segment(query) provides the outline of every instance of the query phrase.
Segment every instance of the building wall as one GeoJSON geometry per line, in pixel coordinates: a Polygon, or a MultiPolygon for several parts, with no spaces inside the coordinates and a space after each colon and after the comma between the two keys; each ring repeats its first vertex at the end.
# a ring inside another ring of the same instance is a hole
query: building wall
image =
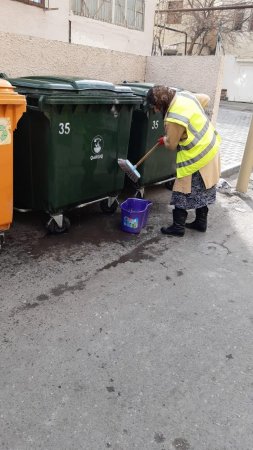
{"type": "Polygon", "coordinates": [[[224,57],[208,56],[184,56],[186,57],[172,56],[165,57],[163,56],[152,56],[147,58],[147,63],[145,79],[148,82],[153,82],[157,84],[164,84],[173,87],[179,87],[194,92],[204,93],[210,96],[210,103],[209,108],[211,119],[215,124],[217,116],[220,99],[220,94],[222,86],[224,62],[224,57]]]}
{"type": "Polygon", "coordinates": [[[241,34],[239,33],[235,34],[234,32],[233,40],[227,38],[224,39],[224,43],[225,53],[228,55],[233,55],[239,58],[245,59],[243,58],[252,59],[253,62],[253,32],[245,32],[241,34]]]}
{"type": "MultiPolygon", "coordinates": [[[[244,18],[245,22],[242,25],[242,32],[238,31],[230,32],[227,36],[223,31],[222,36],[223,42],[222,42],[225,54],[232,54],[240,58],[253,58],[253,31],[249,32],[249,21],[245,19],[248,19],[252,10],[246,9],[244,11],[244,18]]],[[[177,49],[178,53],[184,54],[184,35],[167,30],[161,30],[161,42],[164,50],[169,49],[177,49]]],[[[190,45],[190,32],[192,25],[192,16],[189,14],[182,14],[181,24],[167,23],[168,17],[172,17],[172,15],[157,15],[156,18],[162,26],[165,22],[165,25],[178,30],[188,32],[188,50],[190,45]]],[[[234,18],[235,10],[230,10],[226,12],[226,20],[230,20],[232,22],[224,26],[226,28],[234,23],[234,18]]],[[[216,5],[219,6],[223,5],[236,4],[240,3],[233,0],[216,0],[216,5]]],[[[215,34],[209,38],[215,43],[216,39],[215,34]]],[[[189,8],[189,3],[185,0],[184,5],[185,8],[189,8]]],[[[166,0],[160,0],[160,5],[165,5],[166,0]]],[[[208,50],[204,49],[202,54],[206,54],[208,50]]],[[[193,19],[193,24],[196,22],[193,19]]],[[[165,6],[164,9],[168,9],[165,6]]],[[[194,47],[195,51],[196,47],[194,47]]]]}
{"type": "Polygon", "coordinates": [[[146,58],[143,56],[85,46],[38,38],[0,32],[0,44],[2,52],[2,57],[1,72],[5,72],[9,77],[13,77],[29,75],[48,75],[71,76],[79,76],[83,78],[91,78],[118,83],[125,80],[132,81],[138,80],[144,81],[146,62],[146,58]]]}
{"type": "Polygon", "coordinates": [[[26,5],[12,0],[1,0],[1,12],[0,31],[5,32],[65,42],[69,42],[69,37],[71,37],[71,42],[74,43],[124,52],[130,52],[133,54],[150,55],[152,47],[155,0],[149,0],[145,5],[145,22],[144,31],[138,31],[96,20],[87,18],[72,14],[70,10],[70,0],[50,0],[50,8],[58,8],[55,10],[44,10],[35,6],[26,5]]]}
{"type": "Polygon", "coordinates": [[[241,59],[237,59],[233,56],[225,56],[224,75],[222,84],[222,88],[227,90],[227,96],[229,101],[252,102],[253,104],[253,60],[241,59]]]}
{"type": "Polygon", "coordinates": [[[124,52],[129,52],[134,54],[147,55],[151,55],[153,36],[153,30],[155,7],[155,0],[149,0],[145,2],[145,19],[144,32],[142,31],[133,30],[123,27],[72,14],[70,16],[72,42],[85,45],[90,45],[102,48],[111,49],[124,52]]]}
{"type": "Polygon", "coordinates": [[[57,10],[51,10],[47,11],[35,6],[32,6],[10,0],[1,0],[1,11],[0,32],[12,33],[43,38],[46,39],[68,42],[68,25],[69,5],[68,0],[50,0],[50,8],[57,7],[57,10]]]}

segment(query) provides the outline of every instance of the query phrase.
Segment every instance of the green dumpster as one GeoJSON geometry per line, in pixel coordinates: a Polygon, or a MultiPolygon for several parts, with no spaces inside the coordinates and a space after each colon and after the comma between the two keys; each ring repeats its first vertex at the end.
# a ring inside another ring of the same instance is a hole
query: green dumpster
{"type": "MultiPolygon", "coordinates": [[[[162,113],[156,113],[152,110],[148,109],[146,99],[147,92],[155,84],[147,83],[132,83],[124,82],[124,85],[130,87],[135,95],[142,98],[142,101],[137,108],[133,111],[128,152],[128,159],[133,165],[150,149],[155,145],[159,137],[164,136],[164,127],[162,113]]],[[[138,166],[138,170],[141,176],[139,183],[140,191],[147,185],[164,182],[175,178],[176,168],[176,152],[170,152],[163,146],[157,149],[142,165],[138,166]]]]}
{"type": "Polygon", "coordinates": [[[114,212],[118,206],[117,197],[124,187],[124,174],[117,164],[118,158],[126,159],[127,155],[132,114],[134,108],[142,100],[136,96],[128,86],[119,87],[107,82],[74,78],[65,78],[36,76],[34,77],[23,77],[10,80],[20,94],[25,94],[27,101],[27,110],[17,128],[14,141],[14,204],[17,209],[26,210],[42,210],[51,215],[46,227],[52,232],[60,232],[69,227],[69,220],[64,215],[65,211],[77,206],[99,201],[103,212],[114,212]]]}

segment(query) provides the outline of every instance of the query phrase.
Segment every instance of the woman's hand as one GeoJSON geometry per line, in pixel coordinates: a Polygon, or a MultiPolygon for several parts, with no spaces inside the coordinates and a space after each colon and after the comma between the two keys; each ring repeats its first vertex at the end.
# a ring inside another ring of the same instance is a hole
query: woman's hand
{"type": "Polygon", "coordinates": [[[184,133],[186,133],[186,128],[176,123],[168,122],[165,123],[166,136],[163,137],[165,147],[169,150],[173,151],[177,150],[178,145],[184,133]]]}
{"type": "Polygon", "coordinates": [[[164,146],[165,145],[166,137],[167,136],[163,136],[161,137],[157,140],[157,144],[161,145],[159,146],[164,146]]]}

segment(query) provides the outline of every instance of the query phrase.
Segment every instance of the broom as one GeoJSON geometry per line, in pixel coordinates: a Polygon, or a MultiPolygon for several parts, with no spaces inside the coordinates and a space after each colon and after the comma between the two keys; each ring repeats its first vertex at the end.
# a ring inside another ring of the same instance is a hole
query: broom
{"type": "Polygon", "coordinates": [[[120,167],[133,182],[136,183],[140,177],[141,176],[137,169],[137,167],[145,161],[154,151],[154,150],[158,148],[160,144],[158,143],[157,143],[134,165],[128,160],[120,159],[118,159],[118,164],[120,167]]]}

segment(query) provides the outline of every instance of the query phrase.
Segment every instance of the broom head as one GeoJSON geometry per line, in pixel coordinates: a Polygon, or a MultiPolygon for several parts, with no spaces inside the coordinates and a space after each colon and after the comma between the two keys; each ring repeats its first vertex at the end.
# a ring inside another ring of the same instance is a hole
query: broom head
{"type": "Polygon", "coordinates": [[[133,182],[135,183],[139,180],[140,176],[140,174],[137,170],[135,166],[129,161],[128,160],[118,159],[118,164],[120,167],[133,182]]]}

